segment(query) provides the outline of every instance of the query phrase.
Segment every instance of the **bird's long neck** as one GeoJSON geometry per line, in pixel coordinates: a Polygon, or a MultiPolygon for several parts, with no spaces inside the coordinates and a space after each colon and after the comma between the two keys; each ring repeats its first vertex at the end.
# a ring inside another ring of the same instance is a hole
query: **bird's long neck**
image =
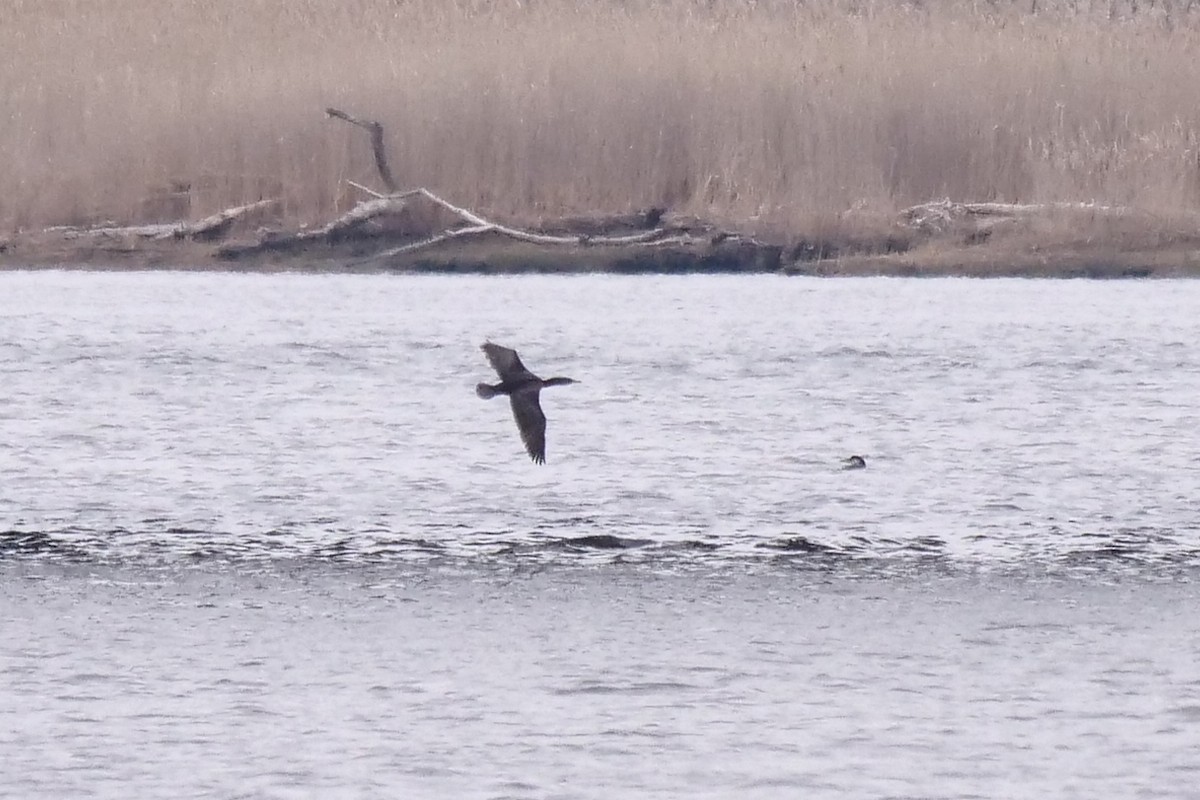
{"type": "Polygon", "coordinates": [[[553,377],[543,381],[542,387],[567,385],[577,382],[573,379],[564,377],[553,377]]]}

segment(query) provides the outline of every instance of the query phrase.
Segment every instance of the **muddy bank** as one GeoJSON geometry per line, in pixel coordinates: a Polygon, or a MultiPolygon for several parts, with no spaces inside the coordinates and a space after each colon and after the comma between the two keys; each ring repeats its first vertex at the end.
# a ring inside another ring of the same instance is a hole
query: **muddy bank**
{"type": "Polygon", "coordinates": [[[1045,207],[937,203],[906,210],[898,219],[872,225],[854,224],[828,233],[739,231],[653,209],[639,213],[553,220],[518,229],[489,224],[468,229],[435,210],[414,211],[412,207],[299,232],[258,225],[263,220],[206,218],[217,223],[199,232],[196,223],[52,229],[0,238],[0,269],[180,270],[483,274],[564,273],[662,274],[768,273],[829,276],[939,276],[1091,278],[1200,277],[1200,225],[1118,210],[1079,206],[1046,211],[1045,207]]]}

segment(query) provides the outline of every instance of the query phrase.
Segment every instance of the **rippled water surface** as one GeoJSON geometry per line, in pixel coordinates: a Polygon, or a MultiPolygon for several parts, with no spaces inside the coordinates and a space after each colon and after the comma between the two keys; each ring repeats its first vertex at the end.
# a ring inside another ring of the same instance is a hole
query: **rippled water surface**
{"type": "Polygon", "coordinates": [[[0,273],[0,764],[0,796],[859,797],[1189,797],[1200,775],[1200,610],[1194,581],[1200,573],[1200,283],[785,279],[773,277],[477,277],[0,273]],[[518,348],[531,370],[582,381],[546,391],[548,464],[528,461],[504,399],[480,401],[473,384],[493,378],[477,345],[487,338],[518,348]],[[851,453],[866,457],[866,470],[841,469],[851,453]]]}

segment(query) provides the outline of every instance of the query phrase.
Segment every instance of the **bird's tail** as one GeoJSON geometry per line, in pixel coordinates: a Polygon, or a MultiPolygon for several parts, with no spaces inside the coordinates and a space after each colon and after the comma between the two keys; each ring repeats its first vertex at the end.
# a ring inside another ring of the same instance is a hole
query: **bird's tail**
{"type": "Polygon", "coordinates": [[[491,386],[485,383],[479,383],[476,387],[476,392],[479,397],[483,399],[490,399],[496,395],[495,389],[491,386]]]}

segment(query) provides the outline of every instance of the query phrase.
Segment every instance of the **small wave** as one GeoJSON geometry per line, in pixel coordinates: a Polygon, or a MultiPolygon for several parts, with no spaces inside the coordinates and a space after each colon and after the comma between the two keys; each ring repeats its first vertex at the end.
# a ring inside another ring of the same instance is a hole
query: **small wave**
{"type": "Polygon", "coordinates": [[[554,694],[564,696],[587,695],[643,694],[673,693],[701,689],[699,685],[676,681],[645,681],[605,682],[589,679],[585,679],[572,686],[553,690],[554,694]]]}
{"type": "Polygon", "coordinates": [[[839,554],[843,551],[822,543],[814,541],[804,536],[791,536],[783,539],[761,542],[755,545],[757,548],[778,550],[788,552],[828,554],[839,554]]]}
{"type": "Polygon", "coordinates": [[[553,525],[542,529],[483,529],[462,524],[417,526],[402,531],[386,524],[352,525],[317,524],[310,520],[255,530],[230,530],[214,525],[156,518],[154,523],[98,529],[74,527],[0,530],[0,560],[159,566],[244,565],[257,569],[269,564],[421,565],[438,564],[450,567],[568,567],[581,564],[637,564],[670,569],[712,569],[764,565],[886,577],[925,571],[1046,572],[1071,575],[1120,574],[1168,577],[1200,569],[1200,550],[1190,535],[1159,529],[1125,529],[1111,532],[1027,529],[1025,547],[993,547],[995,539],[982,533],[975,535],[987,552],[956,552],[939,536],[879,536],[851,528],[765,533],[730,531],[720,534],[700,530],[682,537],[677,529],[660,531],[651,525],[605,530],[592,519],[590,531],[564,537],[553,525]]]}
{"type": "Polygon", "coordinates": [[[625,538],[609,534],[594,534],[568,538],[559,540],[560,545],[567,548],[597,549],[604,550],[620,550],[643,547],[653,544],[652,540],[642,539],[625,538]]]}
{"type": "Polygon", "coordinates": [[[68,544],[48,533],[39,531],[24,531],[10,530],[0,532],[0,557],[11,556],[56,556],[67,559],[87,558],[87,549],[68,544]]]}
{"type": "Polygon", "coordinates": [[[897,356],[890,351],[878,348],[864,348],[842,345],[818,351],[817,356],[823,358],[851,357],[856,358],[875,358],[892,359],[897,356]]]}

